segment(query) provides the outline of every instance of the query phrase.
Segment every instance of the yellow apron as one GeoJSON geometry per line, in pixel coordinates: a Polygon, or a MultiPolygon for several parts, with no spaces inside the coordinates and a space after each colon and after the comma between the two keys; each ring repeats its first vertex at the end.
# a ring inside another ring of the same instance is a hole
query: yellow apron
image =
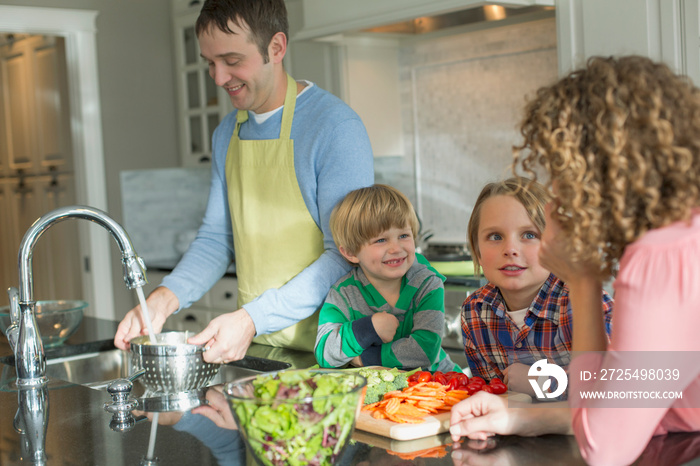
{"type": "MultiPolygon", "coordinates": [[[[238,284],[238,308],[242,307],[270,288],[279,288],[316,260],[323,252],[323,235],[308,211],[297,182],[294,166],[294,144],[290,137],[298,86],[292,77],[287,76],[287,90],[284,105],[279,139],[269,140],[240,140],[238,136],[240,127],[248,118],[248,111],[238,110],[237,123],[228,148],[226,163],[226,177],[228,185],[228,197],[232,223],[238,284]]],[[[313,315],[286,329],[267,335],[259,335],[254,339],[255,343],[312,351],[317,331],[318,311],[313,315]]]]}

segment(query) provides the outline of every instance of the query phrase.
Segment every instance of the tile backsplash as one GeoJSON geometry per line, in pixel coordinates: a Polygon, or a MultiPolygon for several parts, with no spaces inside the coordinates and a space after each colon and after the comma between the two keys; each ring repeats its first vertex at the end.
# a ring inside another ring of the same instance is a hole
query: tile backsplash
{"type": "Polygon", "coordinates": [[[182,243],[192,239],[195,231],[199,228],[205,212],[209,191],[211,169],[207,167],[200,168],[176,168],[124,171],[120,175],[122,198],[123,224],[131,239],[135,249],[148,265],[158,265],[167,266],[174,265],[180,257],[186,245],[182,243]]]}
{"type": "Polygon", "coordinates": [[[557,79],[556,27],[554,18],[546,19],[429,39],[406,42],[400,48],[400,82],[406,155],[402,157],[382,157],[375,160],[376,181],[390,184],[402,190],[413,202],[425,227],[436,232],[432,240],[438,242],[465,242],[467,223],[475,200],[484,184],[511,175],[512,146],[520,142],[518,127],[523,111],[526,96],[532,95],[536,89],[557,79]]]}

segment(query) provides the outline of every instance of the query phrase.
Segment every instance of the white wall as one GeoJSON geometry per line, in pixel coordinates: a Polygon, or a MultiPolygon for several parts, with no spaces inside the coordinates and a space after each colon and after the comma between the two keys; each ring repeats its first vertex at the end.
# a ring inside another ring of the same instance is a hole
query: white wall
{"type": "MultiPolygon", "coordinates": [[[[169,0],[63,0],[59,2],[52,0],[0,0],[0,5],[13,5],[91,10],[98,11],[96,36],[104,145],[108,213],[118,221],[122,221],[119,173],[124,170],[179,166],[179,158],[177,145],[176,98],[172,43],[171,12],[169,0]]],[[[124,285],[117,246],[112,242],[113,283],[117,318],[121,317],[131,306],[131,293],[124,285]]]]}

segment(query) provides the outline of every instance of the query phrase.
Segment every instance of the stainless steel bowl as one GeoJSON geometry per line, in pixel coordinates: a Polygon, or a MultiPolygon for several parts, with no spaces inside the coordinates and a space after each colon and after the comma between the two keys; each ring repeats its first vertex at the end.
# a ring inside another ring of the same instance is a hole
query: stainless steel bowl
{"type": "Polygon", "coordinates": [[[155,394],[172,394],[205,387],[219,371],[221,364],[206,363],[203,359],[204,347],[188,344],[186,340],[195,334],[191,332],[165,332],[158,335],[155,344],[151,343],[150,338],[146,336],[137,337],[131,340],[130,345],[132,356],[132,370],[145,369],[146,373],[139,379],[146,389],[155,394]]]}

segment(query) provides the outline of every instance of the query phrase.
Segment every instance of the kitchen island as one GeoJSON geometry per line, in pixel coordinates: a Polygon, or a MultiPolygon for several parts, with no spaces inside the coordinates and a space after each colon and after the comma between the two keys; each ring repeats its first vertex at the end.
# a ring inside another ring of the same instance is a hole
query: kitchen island
{"type": "MultiPolygon", "coordinates": [[[[188,408],[161,412],[162,404],[140,406],[132,412],[132,422],[118,423],[103,406],[112,400],[107,391],[70,383],[51,377],[45,387],[45,452],[48,465],[123,465],[154,464],[143,461],[151,449],[159,465],[243,465],[254,464],[233,422],[219,384],[201,391],[201,400],[208,411],[204,414],[195,414],[188,408]]],[[[583,464],[573,437],[552,435],[534,438],[498,437],[487,444],[472,444],[464,440],[459,446],[471,459],[455,464],[451,458],[452,445],[448,433],[410,441],[397,441],[356,430],[339,463],[345,465],[432,464],[436,465],[477,464],[539,465],[556,463],[570,465],[583,464]]],[[[19,424],[18,408],[26,394],[15,387],[15,368],[8,363],[9,348],[4,338],[0,345],[0,368],[0,465],[29,464],[27,434],[18,433],[13,424],[19,424]]],[[[683,464],[700,456],[700,434],[677,434],[653,439],[645,454],[644,464],[683,464]]],[[[112,350],[111,341],[117,323],[86,317],[82,328],[63,347],[47,351],[50,358],[83,352],[112,350]]],[[[294,367],[308,367],[315,362],[312,354],[253,345],[248,354],[254,357],[281,360],[294,367]]]]}

